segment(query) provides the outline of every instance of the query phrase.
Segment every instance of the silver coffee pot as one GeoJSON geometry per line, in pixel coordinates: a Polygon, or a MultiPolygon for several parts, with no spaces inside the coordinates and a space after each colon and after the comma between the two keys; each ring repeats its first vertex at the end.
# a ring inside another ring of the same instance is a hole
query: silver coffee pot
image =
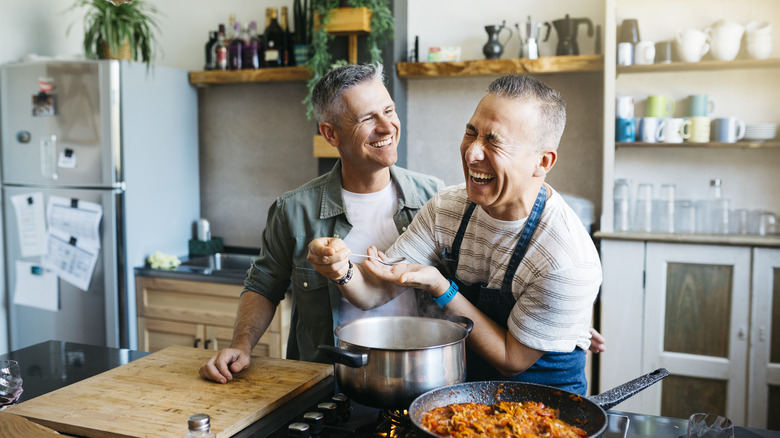
{"type": "Polygon", "coordinates": [[[539,57],[538,43],[540,38],[542,26],[546,27],[546,33],[542,42],[547,41],[549,37],[551,28],[550,23],[546,22],[543,23],[532,19],[529,14],[527,22],[521,23],[516,23],[516,26],[520,40],[520,50],[519,57],[524,58],[535,59],[539,57]]]}

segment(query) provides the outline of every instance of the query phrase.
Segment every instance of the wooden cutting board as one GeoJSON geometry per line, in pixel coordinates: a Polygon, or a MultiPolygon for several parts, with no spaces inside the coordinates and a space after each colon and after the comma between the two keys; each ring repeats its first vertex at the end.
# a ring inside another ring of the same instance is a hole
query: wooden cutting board
{"type": "Polygon", "coordinates": [[[238,432],[312,386],[333,374],[332,365],[270,358],[253,358],[252,366],[238,374],[226,385],[203,380],[198,373],[198,368],[213,355],[214,351],[178,346],[171,346],[119,367],[8,408],[5,412],[21,416],[62,433],[94,438],[121,437],[183,437],[187,432],[187,419],[191,414],[204,413],[211,417],[212,430],[220,437],[228,437],[238,432]]]}

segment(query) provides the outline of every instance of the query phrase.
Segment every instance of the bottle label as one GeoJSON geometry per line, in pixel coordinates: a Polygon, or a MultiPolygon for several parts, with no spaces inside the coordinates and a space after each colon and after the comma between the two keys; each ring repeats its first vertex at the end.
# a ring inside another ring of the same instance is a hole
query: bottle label
{"type": "Polygon", "coordinates": [[[217,68],[221,69],[223,70],[227,68],[227,50],[223,47],[224,48],[219,48],[216,52],[216,62],[217,68]]]}
{"type": "Polygon", "coordinates": [[[275,49],[268,48],[265,52],[265,61],[268,62],[277,62],[279,59],[279,51],[275,49]]]}

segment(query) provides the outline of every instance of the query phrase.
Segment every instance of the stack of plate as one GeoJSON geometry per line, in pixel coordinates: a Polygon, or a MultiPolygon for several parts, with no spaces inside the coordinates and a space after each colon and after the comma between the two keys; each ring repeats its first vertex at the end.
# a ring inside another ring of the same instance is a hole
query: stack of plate
{"type": "Polygon", "coordinates": [[[745,130],[745,134],[744,139],[747,140],[760,141],[772,139],[776,137],[777,123],[758,123],[756,124],[747,124],[745,130]]]}

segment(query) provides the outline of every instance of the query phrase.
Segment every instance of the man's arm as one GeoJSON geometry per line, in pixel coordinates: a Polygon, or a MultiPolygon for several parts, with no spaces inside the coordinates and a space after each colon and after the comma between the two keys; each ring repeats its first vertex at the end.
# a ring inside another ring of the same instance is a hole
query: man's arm
{"type": "Polygon", "coordinates": [[[276,306],[272,301],[260,294],[251,291],[247,291],[241,294],[231,346],[218,352],[200,368],[199,373],[203,378],[220,383],[226,383],[233,379],[233,374],[247,368],[250,364],[251,351],[269,326],[275,314],[276,306]]]}

